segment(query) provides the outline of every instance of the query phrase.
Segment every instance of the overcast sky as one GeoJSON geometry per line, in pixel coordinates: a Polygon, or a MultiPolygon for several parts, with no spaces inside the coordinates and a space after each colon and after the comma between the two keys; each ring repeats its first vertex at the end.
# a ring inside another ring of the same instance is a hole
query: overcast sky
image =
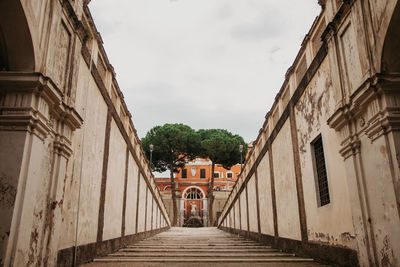
{"type": "Polygon", "coordinates": [[[245,141],[249,142],[255,139],[273,102],[275,96],[283,83],[284,75],[293,62],[302,41],[321,9],[315,0],[141,0],[93,0],[89,5],[98,30],[101,34],[108,57],[116,72],[117,79],[131,113],[133,122],[140,138],[144,137],[147,131],[154,126],[166,123],[184,123],[196,129],[205,128],[222,128],[244,137],[245,141]]]}

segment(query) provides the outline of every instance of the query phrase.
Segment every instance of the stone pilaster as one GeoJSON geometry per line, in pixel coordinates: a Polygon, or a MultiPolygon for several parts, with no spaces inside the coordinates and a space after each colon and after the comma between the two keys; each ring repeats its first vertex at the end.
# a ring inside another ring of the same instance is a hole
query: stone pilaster
{"type": "Polygon", "coordinates": [[[63,101],[63,94],[50,78],[36,73],[0,72],[0,140],[1,146],[0,157],[2,164],[0,165],[1,185],[7,183],[7,207],[1,211],[2,223],[1,228],[5,229],[5,233],[0,233],[3,237],[8,232],[7,236],[1,244],[1,252],[5,265],[41,264],[40,259],[51,265],[52,259],[48,259],[53,244],[58,241],[57,230],[59,225],[61,208],[63,200],[63,182],[65,175],[67,161],[73,152],[71,146],[72,132],[84,122],[72,106],[63,101]],[[32,252],[28,255],[17,257],[15,252],[20,249],[32,252]],[[39,216],[47,218],[45,224],[35,217],[39,216]]]}

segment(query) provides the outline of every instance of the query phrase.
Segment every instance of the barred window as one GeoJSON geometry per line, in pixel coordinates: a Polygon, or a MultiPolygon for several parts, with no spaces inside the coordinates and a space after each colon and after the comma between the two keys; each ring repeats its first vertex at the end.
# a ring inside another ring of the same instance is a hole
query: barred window
{"type": "Polygon", "coordinates": [[[328,183],[327,176],[325,160],[323,147],[322,138],[320,135],[313,143],[314,157],[316,178],[317,186],[317,193],[319,202],[319,206],[323,206],[328,204],[330,203],[330,199],[328,183]]]}
{"type": "Polygon", "coordinates": [[[182,172],[182,178],[187,178],[187,169],[183,169],[182,172]]]}

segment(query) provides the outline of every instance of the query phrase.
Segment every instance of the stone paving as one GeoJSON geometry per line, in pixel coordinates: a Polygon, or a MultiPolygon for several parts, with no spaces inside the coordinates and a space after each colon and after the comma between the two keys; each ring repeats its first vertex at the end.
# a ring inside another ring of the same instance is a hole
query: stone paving
{"type": "Polygon", "coordinates": [[[289,267],[327,267],[327,265],[322,265],[315,262],[309,258],[298,257],[293,254],[283,252],[250,240],[225,232],[213,227],[205,228],[186,228],[174,227],[169,230],[115,252],[104,257],[96,258],[93,262],[82,266],[89,267],[114,266],[226,266],[266,266],[289,267]]]}

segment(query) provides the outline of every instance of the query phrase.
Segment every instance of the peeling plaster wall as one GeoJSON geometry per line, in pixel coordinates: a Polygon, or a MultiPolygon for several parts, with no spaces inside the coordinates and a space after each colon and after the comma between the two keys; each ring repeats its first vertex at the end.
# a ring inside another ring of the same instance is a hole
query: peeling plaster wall
{"type": "Polygon", "coordinates": [[[41,171],[44,163],[45,164],[46,159],[45,155],[46,151],[43,146],[43,143],[39,140],[33,137],[32,144],[32,150],[36,151],[39,156],[36,158],[32,158],[29,172],[31,174],[27,177],[25,190],[26,194],[24,201],[24,208],[21,214],[21,221],[32,227],[19,227],[16,243],[17,250],[27,252],[17,256],[14,264],[17,266],[23,266],[27,264],[36,264],[39,260],[38,255],[41,249],[40,244],[40,236],[43,226],[40,225],[41,209],[46,208],[42,206],[44,203],[36,203],[37,199],[42,197],[42,193],[40,190],[40,183],[35,179],[36,175],[47,175],[41,171]]]}
{"type": "Polygon", "coordinates": [[[285,75],[285,80],[271,108],[247,158],[242,172],[224,207],[218,225],[223,229],[256,239],[279,249],[305,254],[319,260],[341,266],[400,266],[400,199],[399,172],[400,137],[398,124],[400,111],[399,91],[400,87],[398,41],[400,4],[397,0],[379,1],[328,1],[319,1],[322,7],[321,13],[304,39],[296,59],[285,75]],[[320,137],[322,141],[330,200],[326,205],[320,206],[317,174],[314,157],[313,142],[320,137]],[[254,186],[258,189],[259,219],[254,223],[256,209],[252,208],[254,186]],[[247,215],[243,203],[245,191],[248,190],[250,230],[246,229],[247,215]],[[255,173],[258,178],[258,184],[253,183],[255,173]],[[238,208],[239,198],[241,203],[240,213],[238,208]],[[261,233],[256,228],[259,224],[261,233]]]}
{"type": "Polygon", "coordinates": [[[25,143],[28,138],[27,134],[22,132],[0,132],[0,146],[5,153],[0,153],[0,160],[6,169],[2,169],[0,173],[0,215],[2,219],[0,222],[0,239],[4,240],[0,246],[1,252],[6,249],[9,237],[9,230],[11,226],[11,222],[14,208],[16,203],[16,198],[18,186],[18,179],[20,175],[20,169],[16,166],[20,165],[23,159],[23,148],[25,143]],[[15,155],[12,157],[9,155],[15,155]]]}
{"type": "Polygon", "coordinates": [[[0,25],[6,46],[0,53],[11,61],[1,66],[0,79],[0,188],[0,266],[70,266],[83,263],[123,245],[166,229],[170,224],[161,196],[154,183],[154,179],[134,127],[122,93],[115,78],[115,73],[105,53],[100,36],[93,21],[89,10],[82,0],[57,2],[47,1],[38,2],[5,0],[0,3],[0,25]],[[137,219],[137,182],[140,171],[143,191],[148,193],[149,205],[145,206],[145,198],[140,199],[142,217],[137,219]],[[136,219],[144,230],[144,211],[147,212],[149,226],[145,233],[137,236],[136,219]],[[99,65],[98,57],[102,60],[103,66],[99,65]],[[154,222],[157,215],[160,223],[154,222]]]}
{"type": "MultiPolygon", "coordinates": [[[[392,216],[397,212],[395,191],[393,189],[393,181],[391,177],[388,154],[384,137],[374,141],[373,145],[364,149],[361,154],[362,160],[371,163],[364,165],[363,171],[368,174],[367,178],[365,182],[367,186],[367,193],[370,197],[369,204],[371,224],[374,235],[374,240],[376,243],[376,249],[380,263],[384,266],[389,263],[394,262],[400,250],[400,226],[400,216],[392,216]]],[[[366,142],[369,142],[368,138],[364,137],[366,142]]]]}
{"type": "Polygon", "coordinates": [[[335,148],[340,146],[340,139],[336,133],[326,124],[327,119],[332,115],[335,107],[335,102],[332,94],[333,88],[329,68],[328,59],[326,58],[309,84],[305,92],[299,100],[295,108],[299,145],[300,163],[303,181],[304,199],[306,208],[308,237],[310,241],[316,241],[333,245],[337,245],[344,246],[356,249],[355,236],[352,221],[351,207],[347,204],[350,200],[348,191],[345,167],[343,160],[339,152],[335,148]],[[322,207],[318,207],[317,198],[317,184],[314,171],[313,156],[313,152],[311,142],[320,135],[322,136],[329,187],[329,191],[331,203],[322,207]],[[341,213],[341,217],[336,215],[341,213]]]}

